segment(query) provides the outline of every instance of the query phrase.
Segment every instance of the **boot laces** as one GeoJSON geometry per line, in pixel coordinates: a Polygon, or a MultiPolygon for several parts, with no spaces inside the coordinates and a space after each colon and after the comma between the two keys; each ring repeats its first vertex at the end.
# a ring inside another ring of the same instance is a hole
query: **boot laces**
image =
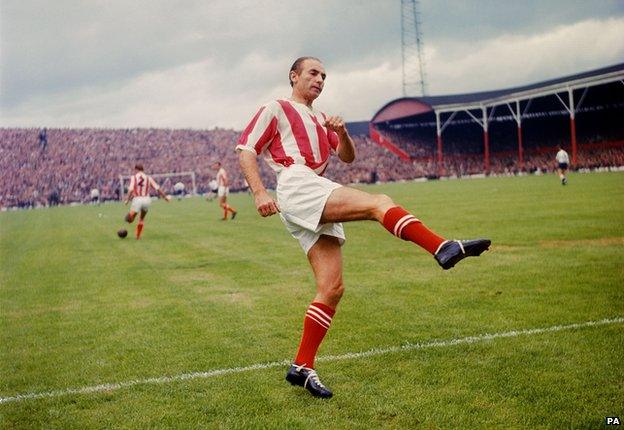
{"type": "Polygon", "coordinates": [[[310,379],[317,385],[322,388],[326,388],[321,382],[315,370],[310,370],[304,384],[304,388],[306,387],[308,382],[310,379]]]}
{"type": "Polygon", "coordinates": [[[322,383],[319,378],[318,375],[314,369],[306,368],[305,363],[302,365],[296,365],[295,367],[297,371],[298,372],[299,372],[303,369],[304,369],[309,372],[304,383],[304,388],[306,387],[310,379],[316,384],[320,387],[325,389],[326,388],[322,383]]]}

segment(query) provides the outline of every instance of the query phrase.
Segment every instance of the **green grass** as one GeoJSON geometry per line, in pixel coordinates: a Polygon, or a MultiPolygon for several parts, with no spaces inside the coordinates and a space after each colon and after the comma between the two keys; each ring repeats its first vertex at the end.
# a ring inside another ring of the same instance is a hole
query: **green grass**
{"type": "MultiPolygon", "coordinates": [[[[289,360],[295,355],[305,309],[314,295],[313,277],[298,243],[290,237],[277,217],[264,219],[256,215],[251,197],[243,193],[229,198],[240,214],[234,222],[221,222],[217,204],[197,198],[153,203],[141,241],[115,237],[127,207],[114,203],[101,205],[0,213],[0,398],[289,360]]],[[[624,316],[624,174],[620,173],[572,175],[564,188],[554,176],[391,184],[365,187],[366,191],[387,193],[439,233],[451,238],[491,237],[493,248],[478,259],[464,261],[451,271],[442,271],[428,253],[395,238],[374,222],[346,223],[347,242],[344,247],[346,292],[319,355],[329,356],[515,330],[549,327],[624,316]]],[[[336,394],[330,401],[314,399],[307,392],[284,382],[285,366],[179,381],[136,385],[107,391],[12,401],[0,404],[0,427],[5,428],[407,428],[603,428],[605,416],[624,416],[624,324],[620,323],[480,341],[476,343],[389,352],[362,358],[319,361],[317,367],[323,380],[336,394]]]]}

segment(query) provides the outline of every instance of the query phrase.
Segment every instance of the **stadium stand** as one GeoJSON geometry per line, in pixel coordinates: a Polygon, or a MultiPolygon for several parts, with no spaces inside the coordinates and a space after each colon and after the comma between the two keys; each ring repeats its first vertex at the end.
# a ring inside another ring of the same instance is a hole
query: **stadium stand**
{"type": "Polygon", "coordinates": [[[624,136],[624,127],[621,120],[624,109],[624,63],[521,87],[476,93],[438,96],[406,97],[391,101],[382,107],[371,119],[371,136],[378,144],[391,150],[404,159],[421,160],[435,160],[437,175],[442,176],[475,172],[496,173],[501,170],[501,164],[514,171],[532,171],[542,153],[549,151],[559,143],[568,148],[572,158],[572,164],[579,166],[579,152],[600,149],[578,146],[598,142],[602,149],[620,146],[624,136]],[[483,167],[478,168],[478,157],[483,167]]]}
{"type": "MultiPolygon", "coordinates": [[[[237,159],[233,149],[239,133],[232,130],[218,129],[206,131],[159,129],[58,129],[48,128],[46,148],[38,144],[38,129],[0,129],[0,166],[9,175],[2,183],[0,191],[0,206],[7,207],[17,206],[21,207],[46,204],[51,196],[58,195],[59,204],[86,201],[90,188],[100,188],[102,200],[119,199],[119,174],[131,174],[135,162],[142,161],[149,173],[194,171],[197,176],[198,192],[208,192],[208,183],[215,176],[210,167],[212,160],[220,160],[233,171],[237,159]]],[[[243,178],[234,174],[232,188],[239,189],[243,187],[243,178]]],[[[168,191],[178,179],[173,180],[166,179],[162,184],[168,191]]],[[[191,189],[191,184],[186,183],[187,189],[191,189]]]]}
{"type": "MultiPolygon", "coordinates": [[[[347,165],[333,159],[324,175],[344,184],[398,181],[420,178],[457,177],[488,174],[507,175],[553,172],[556,145],[561,144],[576,158],[571,169],[585,171],[624,166],[624,64],[519,88],[470,94],[397,99],[380,108],[371,121],[347,124],[357,146],[356,162],[347,165]],[[481,106],[485,106],[488,119],[488,133],[484,140],[484,128],[477,121],[481,106]],[[564,103],[568,86],[575,101],[573,121],[564,103]],[[521,129],[514,115],[514,97],[521,114],[521,129]],[[442,139],[436,139],[440,123],[444,124],[442,139]]],[[[39,129],[0,128],[0,171],[4,172],[0,186],[0,208],[22,208],[90,202],[90,189],[99,188],[102,201],[120,199],[119,175],[129,175],[136,161],[142,161],[149,173],[195,171],[198,193],[206,193],[215,173],[210,168],[213,160],[220,160],[229,173],[232,191],[246,189],[234,148],[240,135],[240,131],[218,128],[210,130],[136,129],[58,129],[48,127],[39,129]]],[[[183,180],[188,190],[192,189],[188,177],[166,178],[161,185],[171,194],[174,183],[183,180]]],[[[262,161],[260,167],[264,183],[270,188],[275,187],[275,176],[262,161]]]]}
{"type": "MultiPolygon", "coordinates": [[[[148,129],[107,130],[103,129],[47,129],[47,146],[41,146],[38,139],[39,129],[6,129],[0,129],[0,168],[4,173],[0,186],[0,207],[31,207],[75,203],[89,203],[91,188],[99,188],[102,200],[119,200],[119,174],[130,174],[136,161],[142,161],[150,173],[194,171],[197,176],[198,193],[209,192],[208,185],[215,175],[210,166],[212,161],[219,159],[230,173],[233,191],[242,190],[245,186],[238,164],[238,159],[233,149],[240,133],[234,130],[218,129],[204,131],[186,130],[148,129]]],[[[409,162],[405,162],[391,152],[379,146],[368,137],[360,135],[355,137],[358,153],[356,161],[348,166],[333,159],[324,175],[342,183],[363,183],[396,181],[437,176],[437,166],[433,156],[416,156],[409,162]]],[[[624,166],[624,140],[613,141],[606,134],[585,135],[580,145],[577,169],[597,169],[612,166],[624,166]]],[[[483,173],[482,153],[465,153],[459,131],[457,145],[461,152],[446,154],[443,169],[446,176],[464,176],[483,173]]],[[[524,170],[528,173],[553,171],[554,146],[559,141],[553,138],[549,145],[536,146],[526,153],[524,170]]],[[[515,150],[506,150],[492,153],[492,174],[515,174],[519,172],[515,150]]],[[[275,186],[275,177],[265,163],[259,163],[264,182],[270,187],[275,186]]],[[[162,184],[168,192],[173,192],[173,185],[179,179],[167,179],[162,184]]],[[[191,183],[185,183],[187,189],[191,189],[191,183]]]]}
{"type": "MultiPolygon", "coordinates": [[[[119,174],[131,174],[135,162],[142,161],[150,173],[195,171],[199,194],[208,192],[209,183],[214,177],[214,172],[210,167],[213,160],[220,160],[229,173],[233,191],[245,189],[244,179],[240,171],[234,147],[240,135],[238,131],[219,128],[205,131],[158,129],[47,129],[47,146],[40,145],[38,129],[26,129],[0,128],[0,168],[5,174],[0,184],[0,207],[33,207],[57,204],[86,203],[90,201],[90,189],[99,188],[101,200],[119,200],[119,174]]],[[[326,175],[346,183],[356,182],[390,181],[421,176],[424,172],[416,165],[396,162],[396,158],[364,136],[356,136],[359,154],[358,160],[347,166],[335,161],[329,167],[326,175]]],[[[265,184],[271,188],[275,186],[275,175],[262,161],[259,165],[265,184]]],[[[192,189],[188,178],[165,179],[161,184],[169,193],[177,180],[185,181],[186,189],[192,189]]]]}

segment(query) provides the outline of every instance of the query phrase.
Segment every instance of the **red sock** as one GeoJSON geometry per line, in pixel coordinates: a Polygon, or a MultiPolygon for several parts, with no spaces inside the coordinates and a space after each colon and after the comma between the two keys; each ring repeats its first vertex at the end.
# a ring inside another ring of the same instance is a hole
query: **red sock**
{"type": "Polygon", "coordinates": [[[136,228],[136,239],[140,239],[141,234],[143,229],[143,221],[139,221],[136,228]]]}
{"type": "Polygon", "coordinates": [[[228,205],[227,208],[227,210],[233,213],[237,212],[236,211],[234,208],[228,205]]]}
{"type": "Polygon", "coordinates": [[[408,240],[417,244],[432,254],[435,254],[439,247],[445,240],[445,239],[437,235],[426,227],[422,222],[400,206],[396,206],[388,210],[384,215],[383,224],[388,231],[404,240],[408,240]]]}
{"type": "Polygon", "coordinates": [[[228,209],[227,210],[227,205],[222,209],[224,209],[224,213],[223,218],[224,220],[227,219],[228,209]]]}
{"type": "Polygon", "coordinates": [[[305,315],[303,333],[298,352],[294,362],[297,365],[302,365],[308,368],[314,368],[314,360],[319,347],[331,323],[335,310],[324,304],[317,302],[313,302],[308,308],[305,315]]]}

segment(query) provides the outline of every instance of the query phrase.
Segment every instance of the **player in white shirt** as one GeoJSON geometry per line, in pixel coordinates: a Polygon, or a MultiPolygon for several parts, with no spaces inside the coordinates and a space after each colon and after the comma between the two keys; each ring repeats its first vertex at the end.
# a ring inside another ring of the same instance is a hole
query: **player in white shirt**
{"type": "Polygon", "coordinates": [[[132,199],[132,204],[130,210],[125,219],[128,223],[132,223],[139,212],[139,221],[136,228],[136,240],[140,239],[143,230],[144,220],[151,204],[150,190],[153,189],[163,198],[169,203],[170,197],[165,194],[151,176],[144,173],[144,169],[142,164],[138,163],[135,166],[135,174],[131,177],[128,189],[128,194],[124,200],[125,205],[132,199]]]}
{"type": "Polygon", "coordinates": [[[91,204],[95,204],[99,205],[100,203],[100,193],[98,188],[94,188],[90,190],[91,204]]]}
{"type": "Polygon", "coordinates": [[[567,185],[567,180],[566,173],[570,163],[568,153],[563,149],[561,145],[558,146],[558,151],[556,155],[557,168],[560,180],[562,185],[567,185]]]}
{"type": "Polygon", "coordinates": [[[237,213],[235,209],[227,204],[227,197],[229,194],[229,182],[227,174],[225,170],[219,161],[215,161],[212,166],[213,170],[217,171],[216,177],[217,187],[218,187],[217,192],[220,207],[222,208],[224,212],[222,220],[227,220],[228,216],[228,212],[231,212],[231,218],[232,220],[236,217],[237,213]]]}
{"type": "Polygon", "coordinates": [[[299,242],[307,256],[315,277],[317,292],[306,313],[302,338],[293,364],[287,372],[286,379],[292,384],[303,386],[315,396],[325,398],[332,397],[332,392],[321,383],[314,367],[315,355],[329,327],[343,293],[342,261],[341,246],[345,240],[342,222],[360,220],[376,220],[397,237],[414,242],[430,252],[444,269],[449,269],[466,256],[478,256],[489,247],[490,241],[486,239],[467,241],[448,241],[429,230],[422,222],[385,195],[376,195],[341,185],[321,176],[327,165],[331,154],[335,153],[342,162],[351,163],[355,158],[355,146],[341,117],[327,115],[313,108],[312,104],[323,90],[326,76],[323,64],[315,57],[301,57],[294,62],[288,74],[293,93],[290,98],[273,101],[261,107],[242,134],[237,146],[240,164],[254,197],[257,210],[263,218],[278,213],[289,231],[299,242]],[[266,191],[260,176],[256,158],[261,154],[277,174],[277,201],[266,191]]]}
{"type": "Polygon", "coordinates": [[[209,181],[208,186],[209,190],[205,195],[207,201],[211,201],[217,196],[218,188],[217,180],[213,179],[209,181]]]}
{"type": "Polygon", "coordinates": [[[185,184],[182,182],[178,182],[174,184],[174,192],[178,199],[179,201],[184,196],[185,192],[185,184]]]}

